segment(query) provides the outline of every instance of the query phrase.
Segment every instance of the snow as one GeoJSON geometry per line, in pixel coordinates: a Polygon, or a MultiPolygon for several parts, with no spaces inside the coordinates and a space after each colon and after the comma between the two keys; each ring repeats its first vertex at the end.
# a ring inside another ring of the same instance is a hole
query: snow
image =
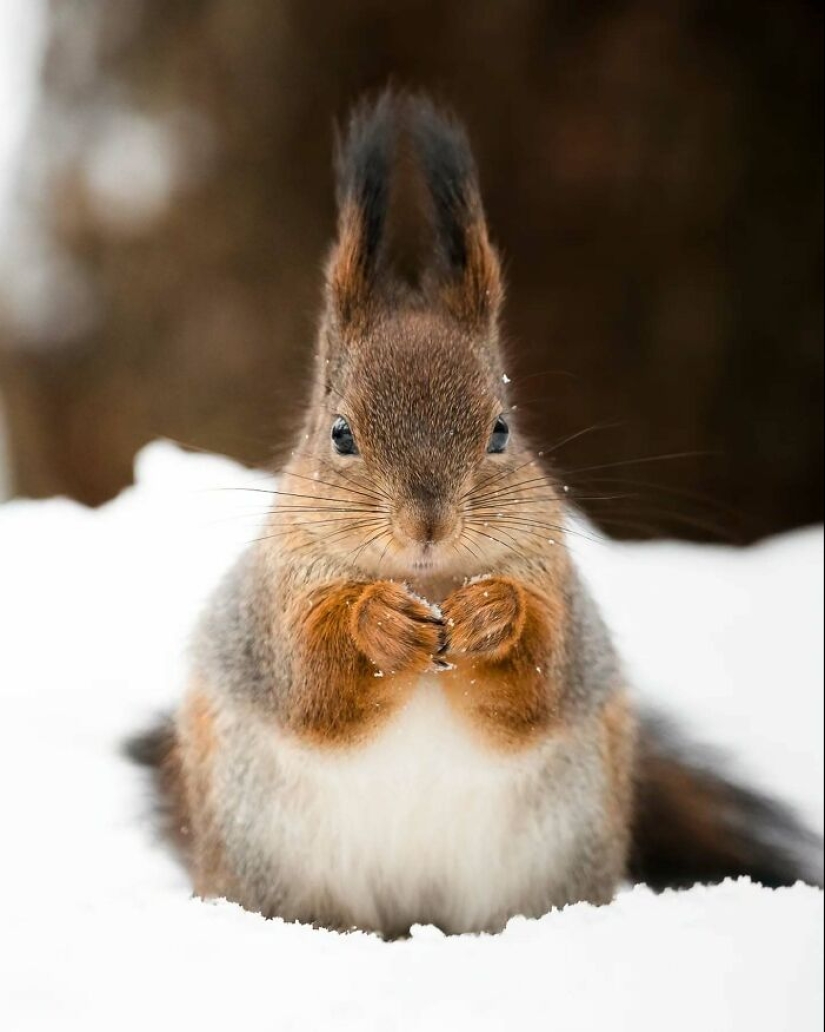
{"type": "MultiPolygon", "coordinates": [[[[433,928],[417,928],[409,941],[388,944],[362,934],[341,935],[262,919],[229,904],[192,900],[183,874],[152,836],[145,782],[116,752],[120,738],[175,701],[185,677],[187,632],[206,595],[240,548],[258,534],[269,478],[217,457],[189,455],[166,443],[155,443],[137,458],[136,486],[96,512],[62,499],[0,505],[0,782],[3,786],[4,848],[0,856],[0,1027],[5,1029],[214,1028],[407,1030],[545,1028],[564,1030],[812,1029],[823,1027],[823,893],[803,886],[774,892],[743,882],[656,897],[644,888],[628,889],[608,908],[579,905],[535,921],[514,919],[501,936],[445,938],[433,928]]],[[[736,769],[789,798],[820,829],[823,803],[822,528],[811,528],[741,551],[681,544],[619,544],[574,538],[572,548],[605,609],[638,688],[705,740],[736,752],[736,769]]]]}

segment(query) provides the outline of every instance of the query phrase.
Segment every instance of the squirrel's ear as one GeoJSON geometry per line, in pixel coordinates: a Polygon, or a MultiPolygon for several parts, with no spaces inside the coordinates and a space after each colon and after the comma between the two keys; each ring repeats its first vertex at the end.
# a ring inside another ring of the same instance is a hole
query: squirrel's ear
{"type": "Polygon", "coordinates": [[[428,98],[421,97],[412,102],[411,130],[432,203],[436,250],[436,287],[449,308],[458,319],[477,325],[495,320],[503,299],[503,283],[499,257],[489,239],[478,182],[477,170],[465,131],[454,118],[438,110],[428,98]]]}
{"type": "Polygon", "coordinates": [[[332,309],[340,325],[363,321],[367,316],[373,297],[383,249],[382,245],[388,206],[391,168],[395,147],[396,121],[393,96],[387,90],[373,103],[363,102],[353,111],[345,135],[336,137],[335,165],[338,212],[338,237],[328,265],[327,279],[332,309]]]}

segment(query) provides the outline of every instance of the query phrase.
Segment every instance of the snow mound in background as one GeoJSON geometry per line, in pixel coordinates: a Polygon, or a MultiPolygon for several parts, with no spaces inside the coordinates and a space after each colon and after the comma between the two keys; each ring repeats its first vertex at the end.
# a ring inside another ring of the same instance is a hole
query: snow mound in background
{"type": "MultiPolygon", "coordinates": [[[[418,928],[410,941],[389,944],[359,933],[344,936],[260,919],[229,904],[190,900],[184,875],[153,839],[142,777],[117,756],[118,741],[176,699],[185,680],[187,631],[209,591],[240,549],[259,534],[269,478],[216,457],[187,455],[168,444],[154,444],[138,457],[136,486],[96,512],[64,500],[0,506],[0,782],[3,786],[2,917],[0,921],[0,1026],[5,1029],[216,1028],[407,1030],[537,1028],[575,1030],[813,1029],[822,1027],[823,896],[807,886],[773,892],[743,882],[656,897],[642,887],[624,893],[609,907],[576,906],[534,922],[515,918],[501,936],[445,938],[433,928],[418,928]]],[[[746,551],[679,544],[621,544],[575,539],[571,546],[613,626],[635,685],[706,742],[735,751],[737,771],[791,800],[818,829],[822,823],[823,759],[823,532],[818,528],[778,538],[746,551]]]]}

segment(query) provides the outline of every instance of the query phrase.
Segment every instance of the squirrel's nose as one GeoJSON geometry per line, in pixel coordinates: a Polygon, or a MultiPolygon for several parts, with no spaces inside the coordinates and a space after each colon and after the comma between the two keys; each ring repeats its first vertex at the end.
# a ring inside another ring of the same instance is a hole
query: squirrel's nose
{"type": "Polygon", "coordinates": [[[454,519],[440,494],[430,487],[423,485],[410,492],[409,502],[400,507],[397,518],[397,522],[405,536],[420,544],[434,544],[448,537],[453,529],[454,519]]]}
{"type": "Polygon", "coordinates": [[[446,520],[436,513],[429,512],[422,517],[420,522],[421,528],[421,538],[425,543],[432,544],[444,539],[449,533],[449,527],[446,520]]]}
{"type": "Polygon", "coordinates": [[[451,527],[450,523],[440,515],[430,511],[406,522],[405,529],[410,537],[418,543],[427,544],[434,544],[449,536],[451,527]]]}

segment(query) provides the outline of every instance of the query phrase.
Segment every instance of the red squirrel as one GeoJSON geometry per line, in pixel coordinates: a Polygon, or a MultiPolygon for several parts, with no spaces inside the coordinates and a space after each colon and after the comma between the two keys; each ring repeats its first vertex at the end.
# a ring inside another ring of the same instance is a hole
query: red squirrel
{"type": "Polygon", "coordinates": [[[318,331],[313,392],[297,447],[283,470],[261,540],[250,546],[212,599],[195,637],[189,688],[172,722],[133,742],[133,755],[154,766],[168,827],[201,897],[225,897],[256,912],[338,929],[359,928],[394,937],[428,921],[451,933],[499,930],[512,915],[537,916],[574,901],[607,904],[625,879],[643,880],[657,888],[745,874],[772,886],[804,877],[807,834],[786,811],[682,758],[656,724],[638,715],[610,636],[566,546],[570,512],[560,480],[537,456],[516,424],[501,356],[499,322],[504,293],[499,257],[489,238],[472,154],[463,128],[426,98],[387,93],[355,109],[337,153],[338,235],[327,266],[325,304],[318,331]],[[390,211],[403,199],[402,156],[412,171],[428,246],[415,275],[401,274],[393,257],[390,211]]]}

